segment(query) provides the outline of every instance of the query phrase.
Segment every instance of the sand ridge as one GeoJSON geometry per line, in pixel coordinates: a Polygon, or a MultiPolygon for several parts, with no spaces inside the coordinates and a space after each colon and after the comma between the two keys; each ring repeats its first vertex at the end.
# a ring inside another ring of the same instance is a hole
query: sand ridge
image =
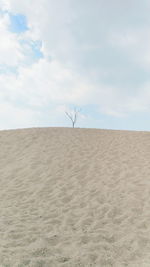
{"type": "Polygon", "coordinates": [[[36,267],[41,266],[52,267],[62,266],[69,267],[108,266],[120,267],[125,266],[150,267],[150,261],[150,142],[150,132],[119,131],[91,129],[51,128],[34,128],[28,129],[4,131],[0,131],[0,142],[1,146],[0,153],[0,266],[14,267],[25,266],[36,267]]]}

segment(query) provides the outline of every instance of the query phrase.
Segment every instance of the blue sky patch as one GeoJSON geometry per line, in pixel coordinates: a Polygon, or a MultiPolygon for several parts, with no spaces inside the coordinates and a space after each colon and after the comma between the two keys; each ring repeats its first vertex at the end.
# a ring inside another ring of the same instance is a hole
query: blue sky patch
{"type": "Polygon", "coordinates": [[[40,41],[35,41],[31,43],[32,52],[33,52],[35,59],[38,58],[42,58],[43,57],[43,53],[41,52],[42,42],[40,41]]]}
{"type": "Polygon", "coordinates": [[[24,49],[24,54],[26,57],[27,64],[31,64],[37,60],[41,58],[43,58],[43,53],[41,52],[42,42],[37,40],[38,41],[27,40],[29,41],[25,40],[20,40],[20,43],[21,45],[24,49]]]}
{"type": "Polygon", "coordinates": [[[24,32],[28,30],[27,21],[25,16],[21,14],[17,14],[15,15],[9,14],[11,23],[10,26],[10,31],[15,33],[19,33],[24,32]]]}
{"type": "Polygon", "coordinates": [[[3,74],[7,75],[12,74],[17,74],[17,68],[13,66],[14,67],[3,64],[0,64],[0,75],[3,74]]]}

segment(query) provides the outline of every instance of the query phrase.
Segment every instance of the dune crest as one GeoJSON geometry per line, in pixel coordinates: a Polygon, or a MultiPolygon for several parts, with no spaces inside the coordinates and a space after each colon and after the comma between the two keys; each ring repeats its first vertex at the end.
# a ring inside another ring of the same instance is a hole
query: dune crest
{"type": "Polygon", "coordinates": [[[52,267],[62,266],[69,267],[108,266],[120,267],[124,266],[145,267],[150,267],[150,142],[150,132],[119,131],[107,130],[59,128],[34,128],[28,129],[4,131],[0,131],[0,142],[1,146],[0,153],[0,266],[15,267],[24,266],[37,267],[41,266],[52,267]]]}

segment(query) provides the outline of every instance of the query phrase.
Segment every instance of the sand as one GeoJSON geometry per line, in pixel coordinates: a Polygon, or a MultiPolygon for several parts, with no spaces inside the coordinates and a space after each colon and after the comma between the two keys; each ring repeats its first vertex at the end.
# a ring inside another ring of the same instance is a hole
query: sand
{"type": "Polygon", "coordinates": [[[55,267],[60,266],[65,267],[112,266],[116,267],[129,266],[150,267],[150,132],[119,131],[88,129],[54,128],[34,128],[18,130],[0,131],[0,252],[0,267],[21,267],[25,266],[36,267],[55,267]]]}

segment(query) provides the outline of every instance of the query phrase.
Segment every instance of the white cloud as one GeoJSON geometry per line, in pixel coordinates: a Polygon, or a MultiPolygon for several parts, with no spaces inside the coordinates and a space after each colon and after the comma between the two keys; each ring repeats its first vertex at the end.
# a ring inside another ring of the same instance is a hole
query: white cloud
{"type": "MultiPolygon", "coordinates": [[[[49,62],[44,59],[42,59],[37,62],[29,67],[20,67],[18,74],[14,75],[13,74],[9,75],[4,74],[0,75],[0,88],[4,88],[0,92],[0,103],[4,103],[16,107],[19,113],[19,108],[22,114],[22,107],[27,110],[28,115],[31,111],[31,119],[33,116],[32,112],[33,110],[34,116],[37,111],[37,120],[39,116],[39,111],[42,116],[42,109],[44,108],[48,109],[52,104],[53,108],[51,112],[56,119],[62,111],[62,107],[72,104],[73,105],[79,105],[86,104],[88,100],[89,102],[91,91],[90,85],[85,81],[78,75],[69,69],[65,68],[62,64],[56,61],[49,62]],[[54,115],[54,111],[56,112],[55,117],[54,115]]],[[[19,123],[19,117],[22,124],[22,117],[17,115],[16,118],[16,123],[19,123]]],[[[4,112],[4,118],[6,113],[4,112]]],[[[36,119],[35,115],[34,117],[36,119]]]]}
{"type": "Polygon", "coordinates": [[[2,102],[4,103],[0,103],[0,130],[4,129],[19,128],[37,127],[40,123],[39,117],[40,119],[40,115],[38,112],[34,112],[32,109],[20,107],[17,107],[8,102],[2,102]]]}
{"type": "Polygon", "coordinates": [[[131,97],[119,88],[108,86],[101,84],[95,86],[90,84],[90,81],[84,79],[79,75],[78,75],[71,70],[64,67],[60,62],[54,61],[50,62],[45,59],[41,59],[30,67],[20,67],[18,75],[0,75],[0,88],[4,88],[0,92],[1,113],[5,121],[4,126],[9,121],[12,128],[35,125],[40,125],[40,121],[44,116],[44,111],[48,112],[50,125],[54,126],[56,122],[62,126],[60,119],[65,121],[64,113],[71,104],[74,106],[78,105],[84,108],[84,105],[96,105],[101,113],[102,113],[116,117],[124,117],[130,112],[150,110],[149,84],[145,85],[144,90],[141,87],[137,96],[131,97]]]}
{"type": "Polygon", "coordinates": [[[25,35],[33,40],[37,40],[38,39],[43,41],[43,45],[42,50],[45,56],[52,56],[52,57],[61,56],[65,57],[64,53],[68,54],[69,50],[73,44],[71,34],[68,26],[72,18],[72,14],[69,2],[68,0],[61,1],[55,0],[57,1],[47,0],[38,0],[38,8],[36,0],[32,0],[32,5],[29,0],[25,1],[13,0],[7,0],[5,5],[10,12],[15,13],[19,13],[23,14],[27,17],[28,25],[30,29],[25,35]]]}
{"type": "Polygon", "coordinates": [[[30,68],[20,68],[19,73],[16,80],[16,84],[15,88],[19,88],[17,90],[24,93],[29,104],[33,104],[33,102],[39,105],[47,105],[50,103],[73,103],[71,104],[78,103],[84,103],[84,97],[88,96],[90,89],[90,85],[83,79],[77,74],[72,71],[72,70],[65,67],[59,62],[55,61],[50,62],[45,59],[40,59],[37,63],[33,64],[30,68]]]}
{"type": "MultiPolygon", "coordinates": [[[[123,116],[127,113],[133,110],[139,110],[141,104],[142,108],[145,104],[144,101],[148,102],[148,85],[142,93],[142,99],[140,94],[134,97],[131,97],[119,88],[108,86],[103,84],[95,85],[90,84],[88,77],[86,80],[69,69],[65,68],[60,62],[54,61],[50,62],[44,59],[41,59],[30,67],[20,67],[18,75],[6,75],[4,74],[0,76],[0,87],[4,89],[0,93],[0,97],[1,101],[6,100],[17,105],[17,104],[21,103],[27,107],[35,109],[45,107],[51,104],[55,106],[64,106],[72,104],[73,105],[92,105],[94,104],[100,107],[101,112],[115,116],[123,116]]],[[[142,87],[140,91],[142,91],[142,87]]]]}
{"type": "MultiPolygon", "coordinates": [[[[11,66],[17,66],[17,74],[10,74],[4,73],[0,75],[0,104],[5,103],[2,107],[5,118],[7,113],[12,113],[16,121],[17,125],[23,125],[19,110],[21,115],[25,116],[26,120],[30,122],[39,121],[39,117],[43,114],[43,107],[53,106],[53,116],[58,119],[64,108],[70,105],[95,105],[101,113],[119,117],[135,111],[145,111],[149,110],[149,84],[144,83],[137,86],[131,95],[130,90],[131,86],[117,83],[123,77],[124,65],[120,63],[119,56],[123,55],[130,62],[143,68],[149,69],[150,61],[150,43],[149,32],[150,27],[134,29],[134,25],[126,27],[127,17],[123,15],[123,20],[121,17],[124,11],[128,14],[131,22],[132,15],[129,10],[130,3],[122,4],[117,0],[109,5],[108,1],[95,1],[86,3],[82,2],[81,7],[78,0],[76,10],[74,1],[66,0],[61,1],[43,0],[22,1],[18,0],[0,0],[1,8],[14,14],[19,13],[24,14],[27,18],[29,30],[24,33],[17,34],[9,32],[9,15],[6,13],[0,16],[0,35],[3,36],[0,43],[0,64],[11,66]],[[41,41],[44,58],[30,61],[31,56],[29,43],[37,40],[41,41]],[[27,44],[21,44],[19,40],[25,40],[27,44]],[[115,51],[120,51],[112,58],[111,57],[115,51]],[[37,110],[41,113],[36,115],[37,110]],[[116,11],[118,6],[119,11],[116,11]]],[[[127,71],[130,71],[130,66],[127,66],[127,71]]],[[[134,10],[135,1],[131,9],[134,10]]],[[[6,121],[10,118],[8,115],[6,121]]]]}
{"type": "Polygon", "coordinates": [[[149,27],[145,27],[138,29],[127,30],[123,32],[115,32],[110,35],[110,43],[115,47],[121,50],[131,62],[133,62],[139,66],[140,67],[146,69],[150,67],[150,24],[149,27]]]}
{"type": "Polygon", "coordinates": [[[150,110],[150,82],[143,84],[142,87],[140,87],[136,96],[135,97],[131,97],[127,104],[127,109],[133,112],[149,112],[150,110]]]}
{"type": "Polygon", "coordinates": [[[113,45],[124,48],[133,47],[137,44],[138,40],[134,33],[129,31],[127,32],[115,33],[115,32],[110,34],[110,41],[112,44],[113,45]]]}
{"type": "Polygon", "coordinates": [[[19,42],[19,38],[18,38],[17,34],[11,33],[9,30],[9,25],[10,23],[8,14],[3,14],[5,15],[0,15],[0,34],[1,38],[0,43],[0,64],[5,64],[9,66],[17,66],[24,58],[23,51],[21,46],[19,42]]]}

